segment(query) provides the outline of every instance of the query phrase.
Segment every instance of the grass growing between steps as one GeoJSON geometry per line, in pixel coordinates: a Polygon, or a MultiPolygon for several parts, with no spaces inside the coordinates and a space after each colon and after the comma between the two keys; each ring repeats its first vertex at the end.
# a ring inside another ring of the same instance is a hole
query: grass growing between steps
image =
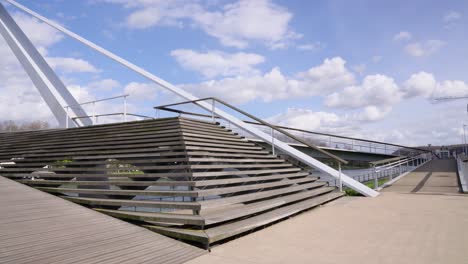
{"type": "MultiPolygon", "coordinates": [[[[347,196],[361,196],[363,195],[354,190],[350,188],[345,188],[345,190],[344,190],[347,196]]],[[[370,188],[374,189],[375,187],[375,182],[374,180],[370,180],[372,181],[363,182],[363,184],[370,188]]],[[[386,177],[378,179],[378,186],[381,186],[389,180],[388,177],[386,177]]]]}

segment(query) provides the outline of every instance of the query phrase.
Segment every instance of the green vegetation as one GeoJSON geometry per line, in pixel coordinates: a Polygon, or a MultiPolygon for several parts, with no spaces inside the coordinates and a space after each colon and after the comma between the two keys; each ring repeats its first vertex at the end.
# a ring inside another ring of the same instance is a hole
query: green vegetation
{"type": "Polygon", "coordinates": [[[61,160],[55,161],[53,165],[49,166],[52,168],[65,168],[65,164],[66,166],[67,164],[72,162],[72,160],[70,159],[64,159],[66,160],[61,160]]]}
{"type": "MultiPolygon", "coordinates": [[[[347,196],[362,196],[362,195],[354,190],[349,188],[345,188],[344,190],[347,196]]],[[[375,187],[375,181],[373,180],[365,182],[362,183],[370,188],[374,189],[375,187]]],[[[381,186],[388,181],[388,177],[386,177],[378,179],[378,186],[381,186]]]]}

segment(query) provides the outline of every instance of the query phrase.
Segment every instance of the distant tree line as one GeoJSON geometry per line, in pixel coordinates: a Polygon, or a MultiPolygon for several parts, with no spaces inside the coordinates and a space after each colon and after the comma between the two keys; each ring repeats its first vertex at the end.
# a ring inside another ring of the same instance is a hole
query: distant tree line
{"type": "Polygon", "coordinates": [[[8,120],[4,121],[0,121],[0,131],[9,132],[19,131],[36,130],[46,129],[50,128],[50,124],[48,122],[44,121],[39,121],[39,120],[27,122],[19,122],[11,120],[8,120]]]}

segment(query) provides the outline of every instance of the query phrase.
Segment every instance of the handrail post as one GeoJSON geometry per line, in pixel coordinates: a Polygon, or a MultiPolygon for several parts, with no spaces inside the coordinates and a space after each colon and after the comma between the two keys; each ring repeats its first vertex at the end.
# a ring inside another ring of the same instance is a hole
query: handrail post
{"type": "Polygon", "coordinates": [[[342,192],[343,192],[342,176],[341,163],[342,162],[338,162],[339,179],[339,191],[342,192]]]}
{"type": "Polygon", "coordinates": [[[402,163],[400,162],[398,166],[399,166],[398,168],[398,172],[400,176],[402,173],[402,163]]]}
{"type": "Polygon", "coordinates": [[[275,150],[274,135],[274,130],[275,129],[271,128],[271,140],[272,150],[272,154],[275,155],[275,150]]]}
{"type": "Polygon", "coordinates": [[[64,107],[66,108],[66,128],[69,128],[69,106],[64,107]]]}
{"type": "Polygon", "coordinates": [[[212,119],[212,122],[215,123],[215,101],[213,97],[212,102],[212,107],[211,111],[212,110],[211,112],[212,116],[211,115],[212,119]]]}
{"type": "Polygon", "coordinates": [[[94,101],[92,102],[93,106],[93,124],[96,124],[97,123],[96,118],[96,108],[95,104],[96,102],[94,101]]]}
{"type": "Polygon", "coordinates": [[[374,189],[377,190],[378,186],[378,179],[375,165],[373,165],[374,175],[374,189]]]}
{"type": "Polygon", "coordinates": [[[124,96],[124,109],[123,118],[125,123],[127,120],[127,98],[126,100],[127,96],[124,96]]]}

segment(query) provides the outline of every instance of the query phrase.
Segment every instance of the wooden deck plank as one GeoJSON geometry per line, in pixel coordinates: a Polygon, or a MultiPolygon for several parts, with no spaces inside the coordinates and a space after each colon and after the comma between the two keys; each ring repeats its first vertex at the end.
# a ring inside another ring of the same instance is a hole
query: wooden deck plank
{"type": "Polygon", "coordinates": [[[38,263],[91,263],[96,257],[105,262],[131,262],[142,254],[143,263],[162,263],[151,260],[164,259],[170,262],[182,263],[204,253],[202,250],[172,239],[163,236],[142,228],[105,215],[20,184],[0,176],[0,219],[4,220],[8,212],[16,208],[10,206],[15,203],[15,196],[22,206],[19,213],[13,212],[8,215],[16,217],[15,221],[0,225],[0,262],[21,263],[31,262],[38,263]],[[39,210],[26,210],[26,214],[21,211],[27,207],[26,199],[30,199],[36,204],[51,204],[48,211],[46,206],[41,205],[39,210]]]}

